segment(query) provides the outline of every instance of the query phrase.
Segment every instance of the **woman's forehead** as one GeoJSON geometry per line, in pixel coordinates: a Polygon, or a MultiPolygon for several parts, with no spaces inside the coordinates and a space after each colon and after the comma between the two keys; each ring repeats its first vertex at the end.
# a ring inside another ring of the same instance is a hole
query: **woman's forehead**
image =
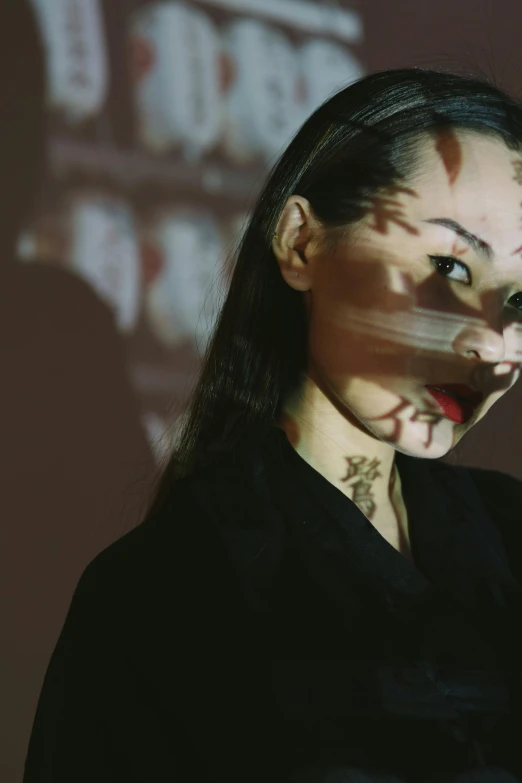
{"type": "Polygon", "coordinates": [[[430,196],[458,196],[463,193],[469,194],[470,189],[481,183],[487,183],[488,187],[505,189],[507,194],[520,196],[522,181],[521,170],[522,158],[521,154],[511,150],[500,140],[473,133],[460,133],[450,129],[441,129],[436,135],[420,140],[418,150],[418,163],[408,182],[417,192],[420,198],[430,196]]]}
{"type": "Polygon", "coordinates": [[[457,137],[445,136],[424,141],[416,171],[402,186],[392,185],[379,191],[371,201],[354,235],[361,240],[382,242],[402,236],[411,240],[428,236],[451,237],[447,224],[452,221],[466,228],[468,232],[482,237],[485,242],[498,246],[501,253],[507,253],[514,244],[518,247],[522,242],[522,155],[509,149],[500,141],[474,135],[457,137]]]}

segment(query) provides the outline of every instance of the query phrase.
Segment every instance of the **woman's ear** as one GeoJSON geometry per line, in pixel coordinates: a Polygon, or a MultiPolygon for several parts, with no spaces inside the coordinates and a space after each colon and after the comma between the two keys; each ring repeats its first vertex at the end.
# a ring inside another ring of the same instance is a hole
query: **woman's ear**
{"type": "Polygon", "coordinates": [[[281,214],[276,231],[272,239],[272,249],[277,260],[283,277],[288,284],[293,288],[300,291],[308,291],[311,287],[311,273],[309,253],[311,242],[318,230],[319,224],[314,215],[310,204],[305,198],[293,194],[288,200],[281,214]]]}

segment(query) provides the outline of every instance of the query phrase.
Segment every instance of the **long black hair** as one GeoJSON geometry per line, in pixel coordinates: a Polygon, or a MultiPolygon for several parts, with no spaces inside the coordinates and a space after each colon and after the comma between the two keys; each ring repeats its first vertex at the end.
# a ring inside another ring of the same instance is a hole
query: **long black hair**
{"type": "Polygon", "coordinates": [[[319,107],[301,127],[272,170],[258,198],[236,253],[228,289],[203,357],[202,367],[173,453],[160,478],[151,512],[159,508],[174,482],[230,449],[244,434],[265,429],[276,423],[286,399],[298,389],[307,366],[307,316],[303,295],[285,283],[271,247],[272,237],[287,199],[295,193],[307,199],[333,239],[362,217],[378,190],[408,178],[416,170],[418,142],[423,134],[437,132],[444,126],[455,129],[465,129],[503,140],[510,150],[522,149],[522,104],[483,78],[415,67],[373,73],[345,87],[319,107]]]}

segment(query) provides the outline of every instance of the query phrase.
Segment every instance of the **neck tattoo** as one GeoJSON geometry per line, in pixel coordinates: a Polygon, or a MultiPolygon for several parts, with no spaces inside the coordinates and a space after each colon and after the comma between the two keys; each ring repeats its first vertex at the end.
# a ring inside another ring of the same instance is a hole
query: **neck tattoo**
{"type": "Polygon", "coordinates": [[[372,491],[372,484],[377,478],[382,476],[378,469],[380,465],[380,461],[376,458],[370,460],[366,457],[360,456],[358,457],[346,457],[347,464],[347,475],[340,481],[347,482],[353,482],[349,485],[353,492],[352,499],[368,518],[371,520],[376,510],[375,500],[372,491]]]}

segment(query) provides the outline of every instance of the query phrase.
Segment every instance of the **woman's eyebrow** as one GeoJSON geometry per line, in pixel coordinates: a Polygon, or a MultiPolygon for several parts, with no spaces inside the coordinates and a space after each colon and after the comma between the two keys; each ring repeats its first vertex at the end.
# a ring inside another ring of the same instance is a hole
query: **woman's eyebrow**
{"type": "Polygon", "coordinates": [[[456,233],[476,252],[489,261],[494,257],[494,252],[491,246],[479,237],[468,231],[457,222],[452,219],[442,217],[423,220],[422,222],[440,225],[450,229],[456,233]]]}

